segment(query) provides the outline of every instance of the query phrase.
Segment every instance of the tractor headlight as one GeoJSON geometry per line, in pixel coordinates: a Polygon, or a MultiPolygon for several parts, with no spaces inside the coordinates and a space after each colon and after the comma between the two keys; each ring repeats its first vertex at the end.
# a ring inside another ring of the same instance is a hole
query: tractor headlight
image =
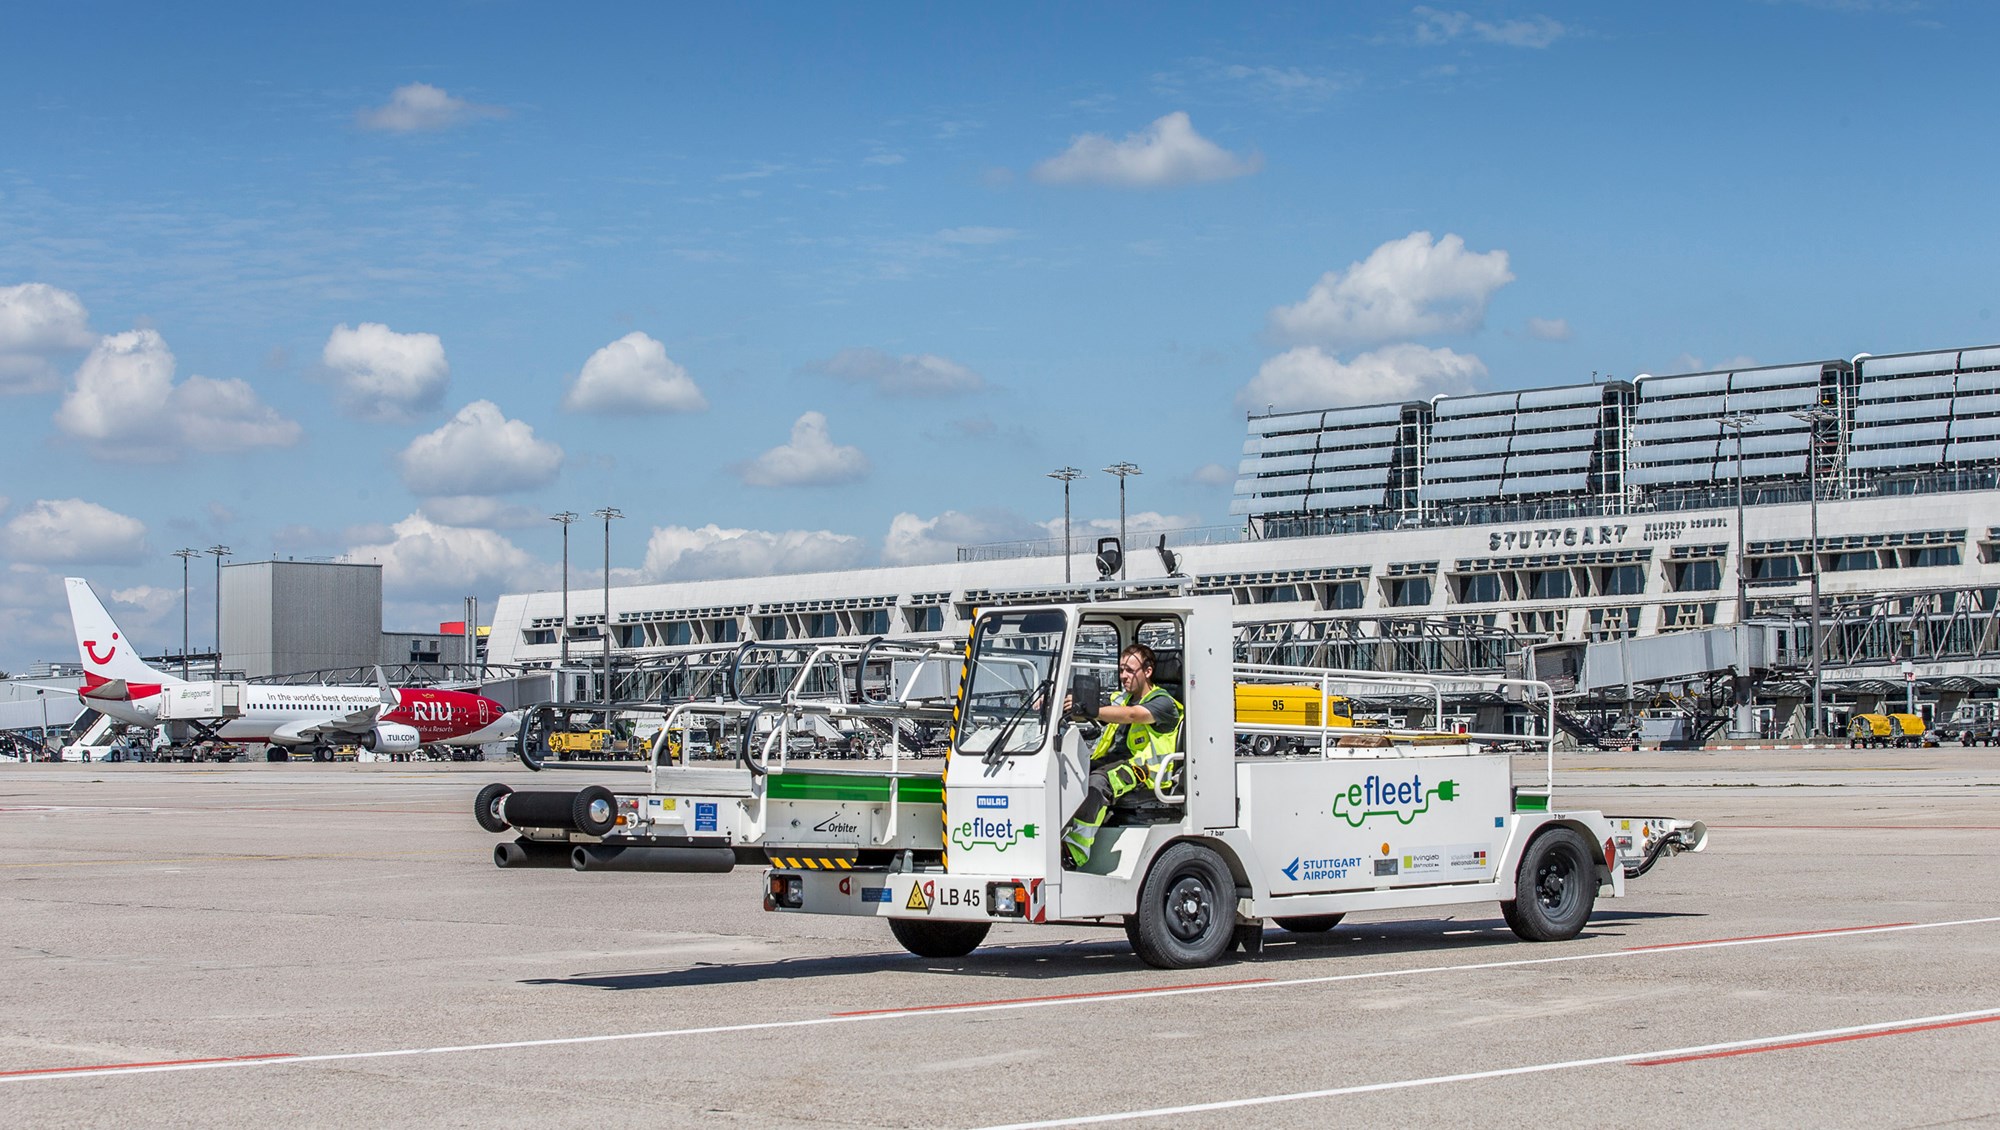
{"type": "Polygon", "coordinates": [[[804,889],[803,876],[773,872],[767,878],[766,909],[797,909],[802,907],[804,889]]]}
{"type": "Polygon", "coordinates": [[[987,884],[987,907],[991,916],[1006,917],[1025,917],[1029,899],[1025,886],[1018,882],[996,882],[987,884]]]}

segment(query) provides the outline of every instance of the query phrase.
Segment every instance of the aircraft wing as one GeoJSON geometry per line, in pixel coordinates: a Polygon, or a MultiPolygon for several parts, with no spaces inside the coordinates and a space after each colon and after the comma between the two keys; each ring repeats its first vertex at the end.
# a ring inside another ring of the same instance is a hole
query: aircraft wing
{"type": "Polygon", "coordinates": [[[132,698],[129,682],[122,679],[113,679],[93,687],[85,688],[61,688],[67,691],[78,693],[85,699],[100,699],[116,701],[123,701],[132,698]]]}
{"type": "Polygon", "coordinates": [[[284,724],[274,729],[270,740],[282,744],[305,744],[325,738],[355,737],[368,732],[375,727],[380,713],[380,707],[372,706],[351,712],[344,716],[314,723],[302,720],[284,724]]]}

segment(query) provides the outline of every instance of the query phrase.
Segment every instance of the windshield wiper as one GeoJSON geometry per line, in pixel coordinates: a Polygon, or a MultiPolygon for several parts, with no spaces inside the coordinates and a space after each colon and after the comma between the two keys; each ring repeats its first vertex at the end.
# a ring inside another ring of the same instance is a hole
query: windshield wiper
{"type": "Polygon", "coordinates": [[[1045,699],[1053,684],[1053,674],[1036,687],[1011,714],[982,755],[983,763],[992,765],[1008,755],[1003,750],[1005,741],[1037,701],[1045,699]]]}

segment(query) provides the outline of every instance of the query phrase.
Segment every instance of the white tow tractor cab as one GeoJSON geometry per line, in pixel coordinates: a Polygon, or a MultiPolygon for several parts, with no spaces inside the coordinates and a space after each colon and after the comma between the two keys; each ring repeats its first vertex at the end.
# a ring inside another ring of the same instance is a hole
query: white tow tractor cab
{"type": "MultiPolygon", "coordinates": [[[[495,852],[505,866],[531,862],[549,840],[562,840],[578,870],[636,848],[660,870],[696,870],[671,853],[708,847],[708,870],[758,855],[770,861],[763,901],[769,911],[881,916],[904,947],[924,957],[957,957],[974,950],[995,922],[1122,925],[1142,960],[1169,969],[1212,964],[1236,946],[1259,950],[1265,919],[1296,932],[1326,931],[1349,912],[1495,902],[1519,937],[1547,942],[1576,936],[1600,894],[1615,896],[1662,855],[1706,846],[1702,824],[1665,818],[1615,818],[1554,803],[1549,688],[1537,682],[1234,664],[1230,600],[1221,596],[994,609],[977,617],[953,703],[953,737],[943,775],[785,770],[781,723],[763,748],[780,751],[704,797],[687,788],[726,771],[654,765],[654,792],[634,797],[597,787],[521,804],[494,785],[475,806],[488,830],[521,828],[521,838],[495,852]],[[1120,650],[1136,641],[1155,651],[1154,678],[1185,710],[1166,779],[1119,798],[1081,868],[1063,867],[1063,828],[1083,802],[1096,735],[1061,715],[1063,700],[1113,687],[1120,650]],[[1321,701],[1389,703],[1405,718],[1441,719],[1471,698],[1530,721],[1533,736],[1354,727],[1328,713],[1310,725],[1238,721],[1239,687],[1314,688],[1321,701]],[[1498,742],[1539,747],[1538,775],[1524,785],[1498,742]],[[1263,734],[1283,737],[1286,756],[1240,756],[1263,734]]],[[[788,711],[839,710],[787,696],[788,711]]],[[[919,708],[898,695],[883,710],[919,708]]]]}

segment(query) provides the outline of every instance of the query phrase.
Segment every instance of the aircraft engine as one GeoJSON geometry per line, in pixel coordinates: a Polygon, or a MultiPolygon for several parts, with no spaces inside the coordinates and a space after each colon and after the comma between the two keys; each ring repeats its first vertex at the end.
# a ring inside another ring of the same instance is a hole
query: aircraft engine
{"type": "Polygon", "coordinates": [[[400,753],[414,752],[422,745],[422,738],[416,729],[407,725],[389,722],[380,722],[373,730],[361,735],[357,744],[363,749],[371,752],[400,753]]]}

